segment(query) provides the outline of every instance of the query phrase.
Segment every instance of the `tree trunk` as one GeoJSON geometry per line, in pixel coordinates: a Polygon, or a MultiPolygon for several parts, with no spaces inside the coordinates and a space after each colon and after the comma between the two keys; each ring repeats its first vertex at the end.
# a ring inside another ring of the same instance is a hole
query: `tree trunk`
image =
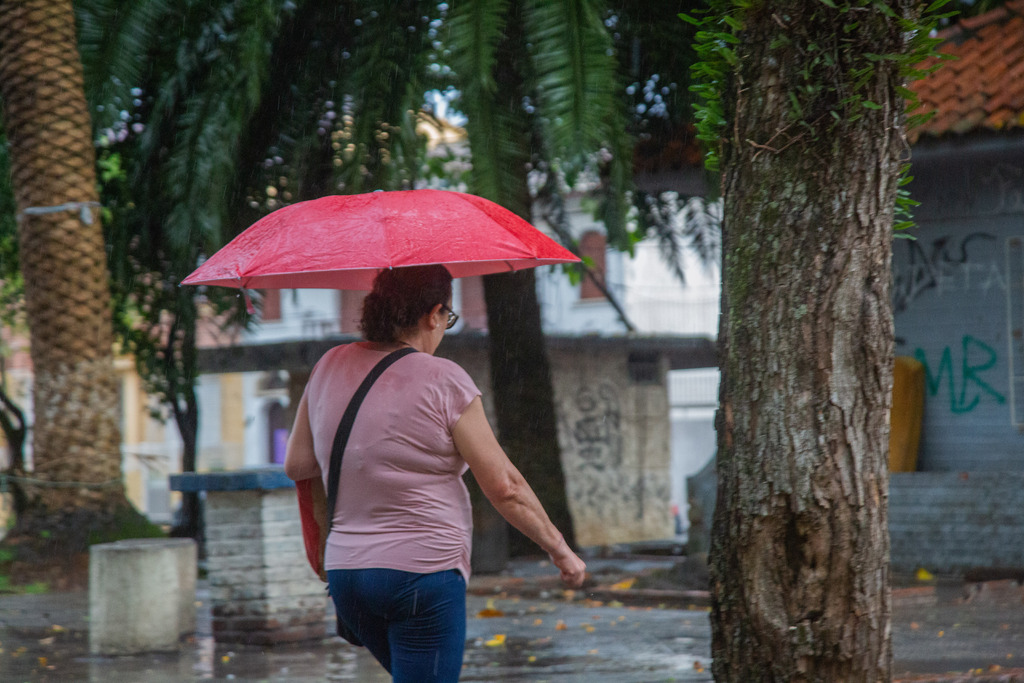
{"type": "MultiPolygon", "coordinates": [[[[497,429],[502,445],[542,502],[552,521],[571,545],[575,545],[572,521],[568,508],[564,476],[561,464],[551,373],[541,326],[534,271],[527,270],[509,274],[493,275],[484,277],[484,291],[487,310],[491,374],[497,429]]],[[[516,531],[509,539],[512,555],[538,552],[536,546],[516,531]]]]}
{"type": "Polygon", "coordinates": [[[736,53],[739,63],[723,96],[727,124],[724,151],[723,297],[720,337],[722,380],[718,419],[718,494],[711,549],[713,668],[716,681],[886,681],[891,677],[887,448],[893,350],[890,274],[892,227],[901,153],[906,149],[902,134],[903,98],[895,91],[900,79],[892,62],[878,62],[860,92],[849,81],[850,63],[865,53],[900,53],[906,49],[898,23],[870,5],[856,14],[857,28],[843,32],[851,17],[818,2],[790,0],[758,5],[745,14],[736,53]],[[791,93],[798,93],[817,40],[837,46],[839,66],[834,72],[820,66],[818,94],[801,101],[803,120],[794,122],[791,93]],[[853,92],[881,107],[843,107],[842,99],[853,92]]]}
{"type": "Polygon", "coordinates": [[[9,0],[0,2],[0,86],[5,108],[5,125],[9,137],[13,182],[19,213],[19,243],[34,372],[33,477],[60,485],[37,486],[35,492],[42,509],[51,512],[89,509],[107,510],[124,505],[121,469],[118,396],[113,357],[107,269],[101,225],[98,217],[94,151],[70,0],[9,0]]]}
{"type": "MultiPolygon", "coordinates": [[[[535,491],[549,516],[571,546],[575,546],[575,537],[569,509],[557,432],[556,412],[550,367],[541,323],[534,271],[528,271],[484,276],[484,294],[487,311],[491,376],[498,438],[511,459],[535,491]]],[[[494,140],[496,134],[480,122],[469,121],[467,126],[474,157],[487,154],[492,156],[491,164],[508,170],[494,190],[480,193],[532,222],[527,166],[531,156],[532,134],[529,118],[523,108],[523,74],[527,67],[521,12],[513,6],[499,47],[495,79],[498,86],[489,108],[495,117],[492,123],[503,127],[499,143],[494,140]]],[[[537,553],[537,546],[513,528],[509,544],[512,555],[537,553]]],[[[476,524],[493,527],[493,517],[484,512],[478,496],[474,501],[476,524]]]]}

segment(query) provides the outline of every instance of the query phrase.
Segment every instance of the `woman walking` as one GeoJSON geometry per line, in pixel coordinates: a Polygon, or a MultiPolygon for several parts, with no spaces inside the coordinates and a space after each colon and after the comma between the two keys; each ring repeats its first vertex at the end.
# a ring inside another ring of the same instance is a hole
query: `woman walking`
{"type": "Polygon", "coordinates": [[[454,362],[433,356],[445,333],[459,318],[451,309],[451,276],[442,265],[382,270],[365,301],[361,325],[365,341],[333,348],[316,364],[299,405],[286,456],[285,473],[295,481],[320,476],[326,481],[335,431],[352,395],[377,363],[392,352],[406,347],[418,351],[398,360],[379,377],[362,404],[347,442],[325,558],[329,588],[338,616],[399,683],[456,682],[461,669],[466,629],[465,591],[470,572],[471,508],[462,476],[468,467],[499,513],[547,552],[567,585],[577,588],[584,580],[585,564],[569,547],[549,519],[531,488],[501,449],[487,421],[478,389],[467,373],[454,362]]]}

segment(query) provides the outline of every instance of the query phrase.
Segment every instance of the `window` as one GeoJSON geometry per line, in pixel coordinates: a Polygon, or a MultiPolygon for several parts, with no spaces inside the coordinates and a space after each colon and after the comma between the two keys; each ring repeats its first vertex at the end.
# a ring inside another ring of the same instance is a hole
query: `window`
{"type": "Polygon", "coordinates": [[[276,321],[281,320],[281,290],[274,289],[272,290],[262,290],[262,302],[260,319],[265,322],[276,321]]]}
{"type": "MultiPolygon", "coordinates": [[[[580,248],[581,254],[592,262],[590,268],[595,276],[603,283],[605,282],[606,266],[606,239],[604,233],[597,231],[590,231],[585,233],[580,241],[580,248]]],[[[581,284],[580,295],[580,300],[592,300],[605,298],[601,289],[590,275],[586,273],[581,284]]]]}

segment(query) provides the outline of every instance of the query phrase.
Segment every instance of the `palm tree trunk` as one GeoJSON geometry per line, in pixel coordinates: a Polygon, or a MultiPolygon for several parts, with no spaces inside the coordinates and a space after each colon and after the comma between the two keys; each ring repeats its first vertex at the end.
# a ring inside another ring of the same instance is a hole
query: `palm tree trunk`
{"type": "Polygon", "coordinates": [[[33,486],[33,500],[42,510],[52,513],[81,509],[108,510],[124,504],[121,470],[119,412],[105,250],[98,214],[94,148],[70,0],[0,0],[0,93],[3,97],[14,187],[19,214],[19,244],[35,378],[33,448],[34,478],[55,484],[33,486]]]}

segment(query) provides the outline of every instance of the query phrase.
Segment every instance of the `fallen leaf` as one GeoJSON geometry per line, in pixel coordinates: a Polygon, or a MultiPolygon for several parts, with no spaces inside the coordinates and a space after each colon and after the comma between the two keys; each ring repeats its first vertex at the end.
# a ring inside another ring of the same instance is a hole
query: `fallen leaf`
{"type": "Polygon", "coordinates": [[[588,653],[592,655],[594,655],[598,654],[598,649],[590,649],[588,653]]]}
{"type": "Polygon", "coordinates": [[[489,647],[497,647],[505,644],[506,638],[506,634],[496,634],[489,640],[485,641],[485,645],[489,647]]]}
{"type": "Polygon", "coordinates": [[[931,581],[935,578],[933,574],[927,570],[923,568],[919,568],[915,574],[915,578],[919,581],[931,581]]]}
{"type": "Polygon", "coordinates": [[[37,642],[41,645],[52,645],[56,639],[53,635],[49,637],[43,638],[37,642]]]}
{"type": "Polygon", "coordinates": [[[536,662],[537,658],[535,655],[531,655],[529,656],[528,657],[528,662],[532,663],[536,662]]]}
{"type": "Polygon", "coordinates": [[[1002,667],[997,664],[993,664],[988,667],[988,671],[991,672],[996,672],[1001,671],[1002,667]]]}
{"type": "Polygon", "coordinates": [[[64,627],[60,625],[55,624],[50,627],[50,630],[56,633],[64,632],[66,630],[64,627]]]}
{"type": "Polygon", "coordinates": [[[917,622],[911,622],[910,626],[911,630],[917,630],[921,627],[920,626],[917,622]]]}
{"type": "Polygon", "coordinates": [[[623,606],[623,605],[624,604],[619,601],[615,600],[608,602],[607,606],[613,608],[619,608],[623,606]]]}
{"type": "Polygon", "coordinates": [[[937,635],[937,637],[941,638],[944,637],[945,633],[944,630],[940,630],[937,635]]]}
{"type": "Polygon", "coordinates": [[[494,602],[494,599],[488,599],[485,608],[481,610],[476,614],[477,618],[496,618],[505,616],[505,613],[501,610],[497,609],[494,602]]]}
{"type": "Polygon", "coordinates": [[[543,619],[539,618],[536,618],[533,623],[534,626],[539,626],[543,623],[543,619]]]}
{"type": "Polygon", "coordinates": [[[700,672],[704,672],[705,668],[703,664],[699,661],[695,661],[693,665],[694,670],[699,673],[700,672]]]}
{"type": "Polygon", "coordinates": [[[555,626],[555,630],[562,631],[567,630],[567,626],[563,620],[558,620],[555,626]]]}
{"type": "Polygon", "coordinates": [[[615,590],[628,590],[632,588],[636,580],[636,579],[632,577],[627,579],[620,581],[614,584],[610,587],[615,590]]]}
{"type": "Polygon", "coordinates": [[[581,624],[582,627],[586,632],[591,633],[595,631],[595,627],[589,624],[581,624]]]}
{"type": "Polygon", "coordinates": [[[46,657],[45,656],[41,656],[39,657],[38,658],[38,662],[40,666],[45,667],[47,666],[48,661],[46,657]]]}

